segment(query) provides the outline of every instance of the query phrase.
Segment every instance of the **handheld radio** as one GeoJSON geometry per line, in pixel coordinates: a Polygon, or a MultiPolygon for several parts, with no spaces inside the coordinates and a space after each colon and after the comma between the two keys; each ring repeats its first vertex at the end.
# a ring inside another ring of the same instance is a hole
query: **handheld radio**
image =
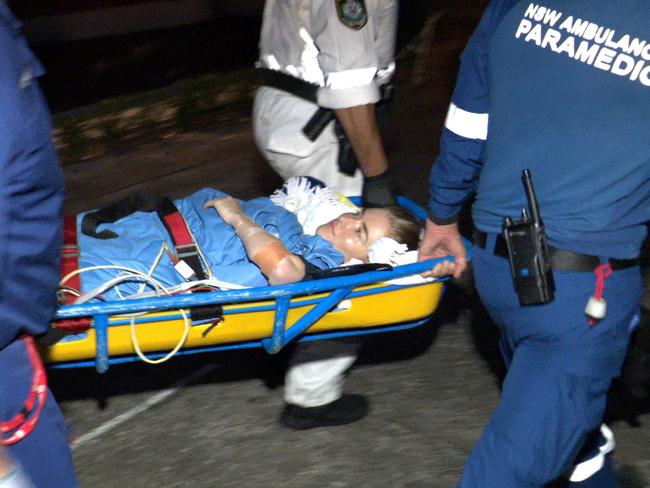
{"type": "Polygon", "coordinates": [[[530,170],[526,169],[522,171],[522,178],[528,203],[528,209],[523,208],[520,221],[514,221],[509,217],[503,218],[503,236],[507,247],[509,260],[515,289],[522,306],[548,303],[554,299],[555,287],[544,228],[532,182],[530,170]]]}

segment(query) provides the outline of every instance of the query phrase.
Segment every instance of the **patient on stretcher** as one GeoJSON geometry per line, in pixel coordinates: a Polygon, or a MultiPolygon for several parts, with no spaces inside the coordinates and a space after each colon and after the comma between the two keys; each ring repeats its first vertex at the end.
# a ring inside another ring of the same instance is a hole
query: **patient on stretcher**
{"type": "MultiPolygon", "coordinates": [[[[82,302],[94,298],[114,299],[141,296],[145,293],[166,294],[199,287],[222,289],[284,284],[303,280],[310,270],[337,267],[349,262],[368,262],[368,249],[380,239],[390,237],[401,246],[417,250],[420,233],[420,223],[404,209],[397,207],[359,209],[326,188],[321,188],[304,178],[290,179],[282,189],[270,197],[262,197],[246,201],[239,201],[217,190],[207,188],[174,202],[195,244],[204,279],[200,279],[179,260],[180,256],[168,229],[155,211],[136,211],[109,223],[102,222],[89,234],[85,214],[78,214],[77,222],[82,302]],[[98,238],[104,231],[110,231],[110,238],[98,238]]],[[[444,262],[435,268],[439,275],[448,274],[444,262]]]]}

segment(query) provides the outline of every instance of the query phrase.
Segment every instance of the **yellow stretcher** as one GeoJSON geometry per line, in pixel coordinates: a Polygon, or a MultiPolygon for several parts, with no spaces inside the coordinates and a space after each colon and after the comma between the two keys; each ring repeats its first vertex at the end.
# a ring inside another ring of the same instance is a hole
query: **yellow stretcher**
{"type": "MultiPolygon", "coordinates": [[[[99,372],[107,371],[108,365],[141,359],[152,363],[164,361],[174,355],[263,346],[270,353],[275,353],[292,340],[315,340],[409,328],[426,323],[438,306],[445,284],[441,281],[404,285],[387,283],[392,280],[416,274],[432,268],[436,260],[393,267],[385,266],[370,271],[285,285],[238,290],[196,293],[163,297],[60,306],[55,317],[60,321],[73,321],[85,318],[88,325],[85,331],[65,334],[62,339],[42,351],[44,360],[52,367],[95,366],[99,372]]],[[[422,218],[425,212],[410,200],[399,196],[398,203],[422,218]]]]}

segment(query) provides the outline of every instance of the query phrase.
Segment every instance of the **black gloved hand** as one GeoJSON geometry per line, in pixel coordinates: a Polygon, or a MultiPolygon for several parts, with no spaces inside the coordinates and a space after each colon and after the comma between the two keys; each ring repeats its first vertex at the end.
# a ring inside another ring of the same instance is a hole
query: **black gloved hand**
{"type": "Polygon", "coordinates": [[[396,189],[387,171],[381,174],[371,177],[364,177],[364,182],[362,196],[363,201],[362,204],[366,207],[375,207],[391,205],[396,205],[396,189]]]}

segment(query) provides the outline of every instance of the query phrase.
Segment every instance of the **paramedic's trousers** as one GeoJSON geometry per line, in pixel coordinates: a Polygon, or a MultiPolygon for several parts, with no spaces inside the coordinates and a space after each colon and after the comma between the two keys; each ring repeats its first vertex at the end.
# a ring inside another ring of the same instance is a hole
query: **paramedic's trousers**
{"type": "MultiPolygon", "coordinates": [[[[47,400],[35,428],[27,437],[8,447],[9,455],[20,463],[25,473],[30,477],[36,488],[74,488],[78,486],[74,470],[66,425],[61,412],[52,394],[48,388],[47,400]]],[[[17,340],[0,351],[0,414],[4,422],[20,412],[29,394],[29,390],[32,383],[32,369],[23,341],[17,340]]]]}
{"type": "MultiPolygon", "coordinates": [[[[607,391],[613,378],[619,375],[629,341],[629,329],[639,312],[642,291],[640,269],[635,267],[615,271],[605,280],[604,297],[607,301],[607,315],[592,327],[584,313],[585,305],[595,289],[596,275],[590,272],[555,272],[556,289],[554,301],[546,305],[520,307],[514,291],[507,259],[493,254],[495,235],[489,235],[486,249],[474,246],[473,267],[478,293],[489,314],[501,329],[502,350],[509,368],[504,383],[500,402],[466,463],[459,488],[525,488],[542,487],[571,469],[589,433],[598,430],[604,412],[607,391]]],[[[583,483],[569,486],[598,486],[610,488],[620,486],[603,473],[611,464],[606,462],[605,468],[583,483]]]]}

